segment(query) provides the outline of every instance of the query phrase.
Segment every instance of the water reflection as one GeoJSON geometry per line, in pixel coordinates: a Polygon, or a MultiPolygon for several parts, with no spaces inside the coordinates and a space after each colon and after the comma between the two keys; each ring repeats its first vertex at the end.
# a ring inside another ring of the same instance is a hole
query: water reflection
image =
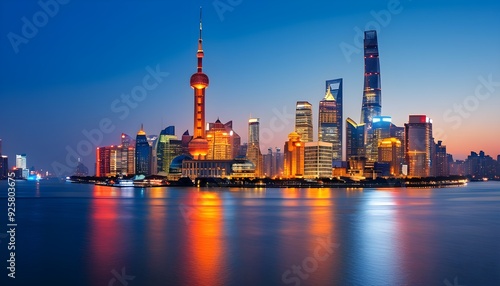
{"type": "MultiPolygon", "coordinates": [[[[120,189],[95,185],[90,207],[88,268],[92,282],[105,283],[112,277],[110,270],[126,267],[137,271],[138,285],[161,285],[171,281],[173,285],[281,285],[299,279],[301,285],[428,285],[441,282],[447,277],[445,272],[447,259],[442,258],[440,241],[458,240],[451,249],[456,250],[464,241],[454,237],[437,237],[440,230],[436,225],[442,224],[440,212],[453,214],[459,210],[436,209],[437,192],[427,189],[350,189],[283,189],[251,190],[243,189],[213,190],[189,188],[120,189]],[[318,247],[322,246],[318,239],[338,245],[330,252],[321,247],[319,253],[323,259],[317,259],[318,247]],[[293,272],[294,266],[300,266],[305,277],[293,272]]],[[[446,202],[454,204],[447,193],[440,193],[446,202]]],[[[485,254],[487,261],[496,261],[485,254]]],[[[484,193],[490,198],[497,194],[484,193]]]]}
{"type": "Polygon", "coordinates": [[[365,205],[362,210],[363,215],[358,224],[357,253],[360,256],[356,260],[356,280],[365,282],[368,281],[376,285],[396,285],[401,284],[400,261],[399,253],[397,246],[398,237],[400,230],[396,221],[396,203],[393,192],[389,191],[372,190],[364,192],[364,199],[365,205]]]}
{"type": "Polygon", "coordinates": [[[225,261],[224,245],[222,235],[224,231],[224,224],[223,217],[224,207],[219,194],[215,192],[191,192],[185,197],[184,204],[186,208],[183,214],[186,223],[185,228],[185,247],[182,252],[181,262],[184,268],[182,280],[182,285],[224,285],[224,276],[219,273],[226,268],[225,261]],[[187,218],[185,214],[189,214],[187,218]]]}
{"type": "Polygon", "coordinates": [[[127,235],[119,221],[119,201],[110,197],[116,196],[116,189],[103,186],[95,186],[94,191],[94,198],[90,206],[89,252],[89,264],[91,281],[102,283],[109,281],[112,277],[111,271],[114,269],[122,269],[124,258],[127,252],[124,241],[127,239],[127,235]]]}

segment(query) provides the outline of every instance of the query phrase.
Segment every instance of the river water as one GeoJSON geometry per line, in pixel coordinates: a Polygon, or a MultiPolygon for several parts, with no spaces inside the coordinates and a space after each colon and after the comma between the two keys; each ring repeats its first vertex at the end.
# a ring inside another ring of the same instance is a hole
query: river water
{"type": "Polygon", "coordinates": [[[0,285],[292,285],[443,285],[447,286],[500,285],[500,182],[476,182],[463,187],[411,189],[407,188],[361,189],[237,189],[176,187],[164,188],[124,188],[53,182],[16,182],[16,234],[15,239],[16,279],[7,277],[9,256],[7,229],[7,182],[3,180],[0,184],[0,259],[2,263],[0,285]]]}

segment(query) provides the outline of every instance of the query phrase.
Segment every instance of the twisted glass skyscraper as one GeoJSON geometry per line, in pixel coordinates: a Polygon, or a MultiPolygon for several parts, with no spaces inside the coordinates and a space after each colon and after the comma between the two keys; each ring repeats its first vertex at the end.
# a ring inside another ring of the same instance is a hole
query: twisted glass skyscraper
{"type": "Polygon", "coordinates": [[[369,31],[365,31],[364,46],[364,61],[365,65],[363,98],[361,114],[361,124],[365,124],[364,134],[365,156],[369,162],[373,162],[377,160],[376,156],[378,145],[374,137],[372,125],[374,117],[381,115],[381,94],[380,71],[377,35],[376,30],[371,30],[369,31]]]}

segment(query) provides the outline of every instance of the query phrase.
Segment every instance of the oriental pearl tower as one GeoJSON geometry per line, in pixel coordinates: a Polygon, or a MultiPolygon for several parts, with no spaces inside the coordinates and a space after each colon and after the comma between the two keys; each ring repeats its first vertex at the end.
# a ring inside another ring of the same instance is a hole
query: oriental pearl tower
{"type": "Polygon", "coordinates": [[[204,160],[209,150],[209,145],[206,139],[205,126],[205,90],[209,84],[209,79],[207,75],[202,72],[202,60],[204,56],[202,45],[202,11],[200,6],[200,20],[199,35],[197,57],[198,61],[197,68],[197,72],[192,75],[189,83],[194,90],[194,131],[193,138],[189,143],[188,148],[189,152],[195,160],[204,160]]]}

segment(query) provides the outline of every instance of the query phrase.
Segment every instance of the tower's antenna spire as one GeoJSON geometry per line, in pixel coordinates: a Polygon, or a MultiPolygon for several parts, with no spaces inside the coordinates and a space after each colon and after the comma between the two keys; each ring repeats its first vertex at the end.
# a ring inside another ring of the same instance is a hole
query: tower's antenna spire
{"type": "Polygon", "coordinates": [[[200,20],[199,35],[199,39],[201,42],[202,38],[202,8],[200,5],[200,20]]]}
{"type": "Polygon", "coordinates": [[[204,56],[204,54],[202,44],[202,8],[200,5],[200,23],[199,32],[198,49],[197,53],[198,63],[198,72],[202,72],[202,59],[204,56]]]}

